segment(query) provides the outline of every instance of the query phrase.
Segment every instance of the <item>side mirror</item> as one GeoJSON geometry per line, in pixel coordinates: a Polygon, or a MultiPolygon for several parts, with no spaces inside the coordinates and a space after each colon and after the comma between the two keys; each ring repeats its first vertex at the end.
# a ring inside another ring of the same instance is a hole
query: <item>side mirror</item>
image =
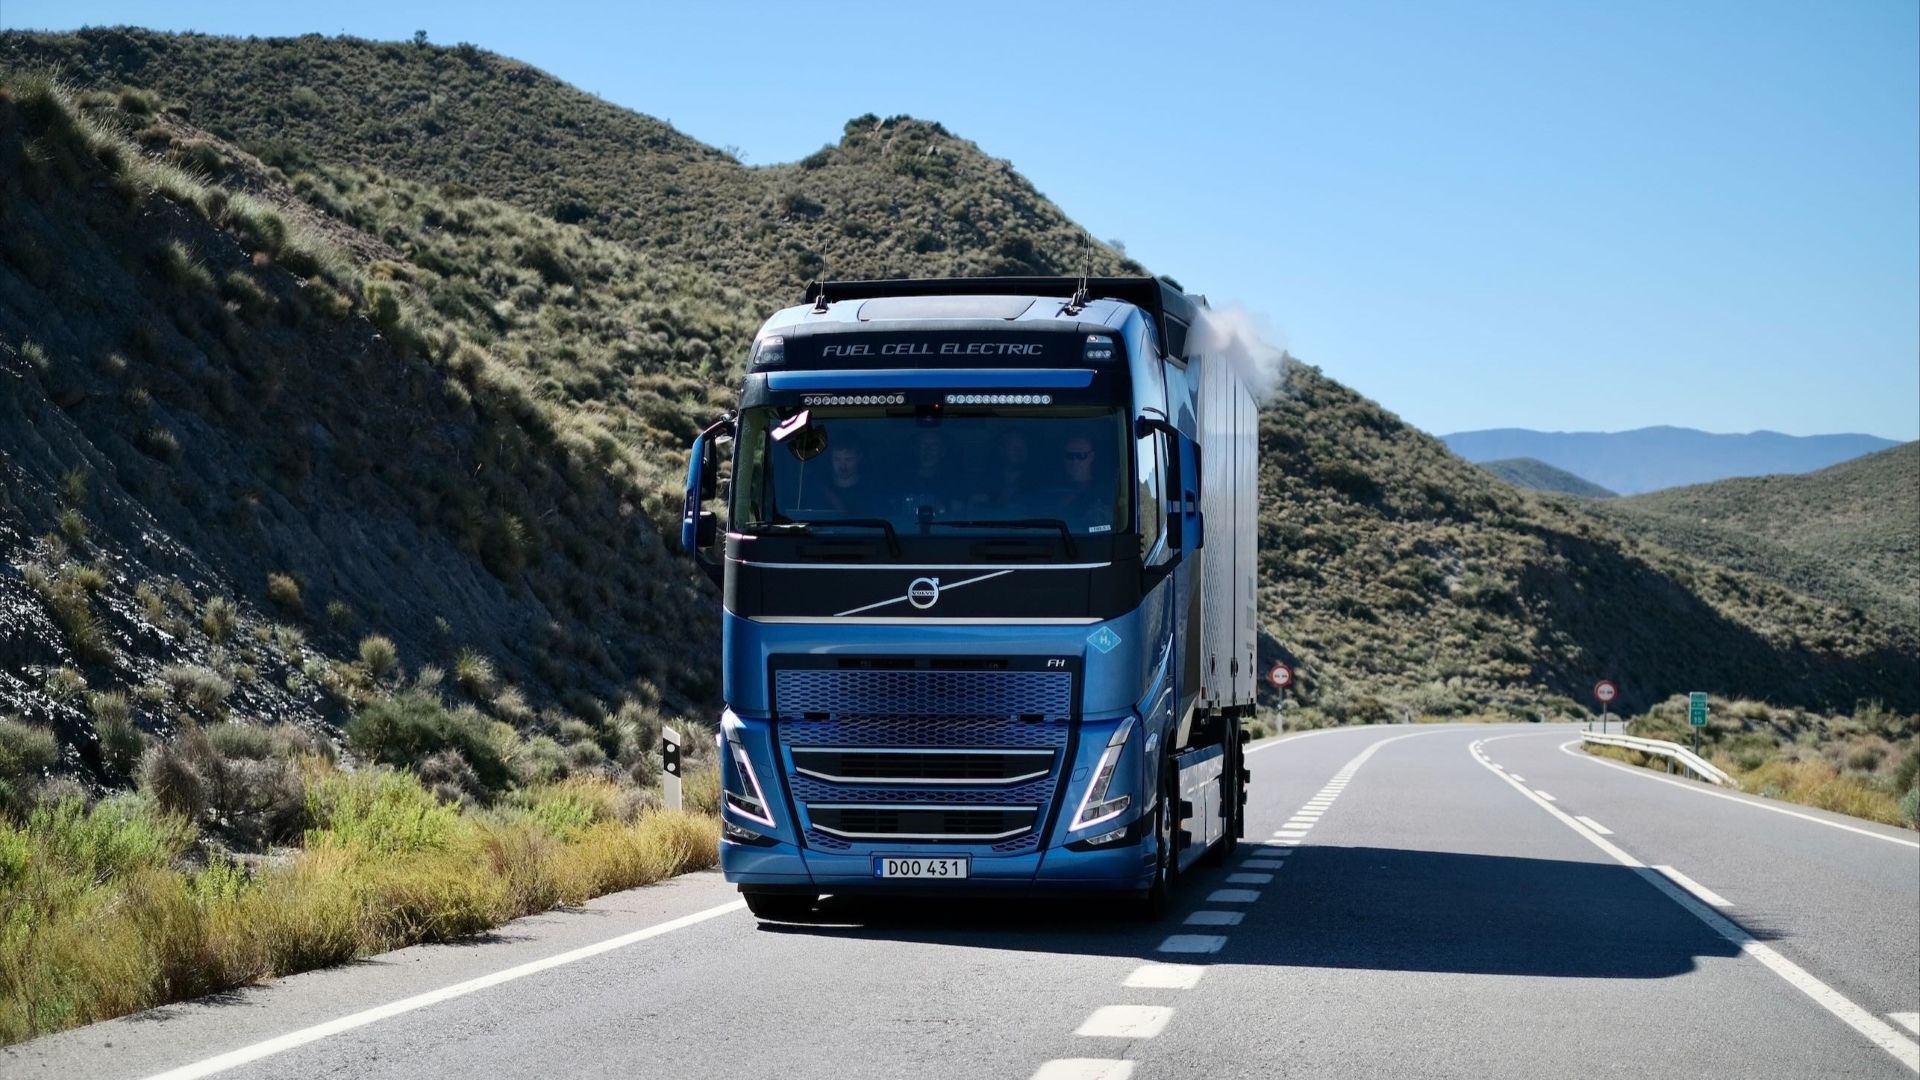
{"type": "Polygon", "coordinates": [[[694,442],[691,449],[681,525],[681,546],[718,585],[721,580],[722,565],[706,552],[717,537],[717,518],[713,512],[702,508],[703,503],[717,494],[719,457],[715,443],[732,437],[734,426],[733,417],[728,415],[707,428],[694,442]]]}

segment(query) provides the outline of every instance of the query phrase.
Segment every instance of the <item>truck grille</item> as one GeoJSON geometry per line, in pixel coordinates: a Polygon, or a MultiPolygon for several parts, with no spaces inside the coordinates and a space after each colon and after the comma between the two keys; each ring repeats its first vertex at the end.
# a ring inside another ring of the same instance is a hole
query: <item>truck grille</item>
{"type": "Polygon", "coordinates": [[[872,667],[841,659],[839,667],[775,668],[773,675],[777,738],[786,782],[800,812],[808,846],[841,852],[902,842],[978,844],[1004,855],[1034,850],[1057,793],[1071,731],[1073,674],[997,668],[951,670],[891,658],[872,667]]]}
{"type": "Polygon", "coordinates": [[[958,807],[917,805],[893,806],[814,803],[808,808],[815,829],[847,840],[886,840],[999,842],[1031,832],[1041,807],[958,807]]]}
{"type": "Polygon", "coordinates": [[[817,779],[841,783],[1006,785],[1041,778],[1052,772],[1054,753],[1051,749],[849,748],[793,747],[791,751],[796,773],[817,779]]]}

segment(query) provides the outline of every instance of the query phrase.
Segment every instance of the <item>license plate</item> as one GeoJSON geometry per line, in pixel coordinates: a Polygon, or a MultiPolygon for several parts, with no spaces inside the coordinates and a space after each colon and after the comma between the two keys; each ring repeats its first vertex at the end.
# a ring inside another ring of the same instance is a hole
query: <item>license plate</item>
{"type": "Polygon", "coordinates": [[[969,877],[970,859],[965,857],[876,857],[873,862],[874,877],[884,879],[915,879],[960,880],[969,877]]]}

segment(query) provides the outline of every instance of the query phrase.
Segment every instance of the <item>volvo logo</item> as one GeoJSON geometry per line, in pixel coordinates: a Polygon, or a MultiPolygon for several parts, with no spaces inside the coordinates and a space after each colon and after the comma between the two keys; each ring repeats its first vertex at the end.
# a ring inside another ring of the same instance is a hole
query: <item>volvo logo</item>
{"type": "Polygon", "coordinates": [[[938,578],[922,577],[911,582],[907,591],[907,599],[916,608],[925,610],[932,607],[938,600],[940,592],[940,583],[938,578]]]}

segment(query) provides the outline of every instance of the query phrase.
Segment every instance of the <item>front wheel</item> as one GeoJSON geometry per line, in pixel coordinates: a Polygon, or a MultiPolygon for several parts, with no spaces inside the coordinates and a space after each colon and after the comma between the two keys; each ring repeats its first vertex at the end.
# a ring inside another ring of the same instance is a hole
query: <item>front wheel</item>
{"type": "Polygon", "coordinates": [[[817,894],[758,891],[742,889],[742,895],[750,912],[758,919],[765,921],[798,922],[806,920],[810,915],[817,898],[817,894]]]}
{"type": "Polygon", "coordinates": [[[1172,765],[1163,765],[1159,794],[1154,811],[1155,865],[1151,885],[1134,901],[1136,914],[1145,921],[1158,921],[1165,916],[1171,906],[1171,891],[1178,872],[1178,857],[1174,845],[1178,825],[1177,792],[1172,765]]]}

